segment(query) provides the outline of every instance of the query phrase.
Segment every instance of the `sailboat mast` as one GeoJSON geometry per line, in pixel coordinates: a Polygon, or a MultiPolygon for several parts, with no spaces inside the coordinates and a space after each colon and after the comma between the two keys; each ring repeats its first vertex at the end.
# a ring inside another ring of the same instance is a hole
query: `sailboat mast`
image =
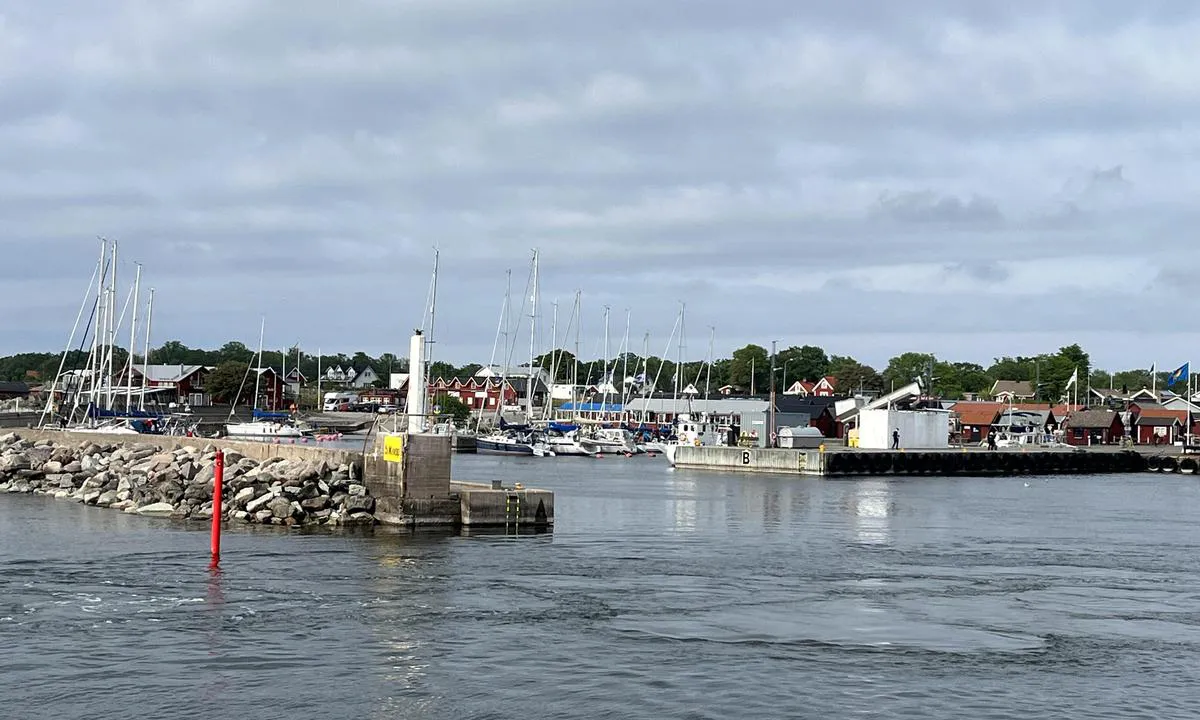
{"type": "Polygon", "coordinates": [[[530,325],[529,368],[527,383],[527,408],[526,415],[527,421],[531,422],[533,418],[534,392],[534,360],[536,349],[538,278],[538,251],[534,248],[533,253],[531,283],[532,287],[530,325]]]}
{"type": "Polygon", "coordinates": [[[553,388],[557,381],[558,364],[561,354],[557,347],[558,342],[557,337],[558,315],[558,302],[556,298],[552,303],[551,356],[551,366],[549,374],[550,385],[548,389],[550,396],[549,400],[546,404],[544,416],[547,421],[552,419],[553,397],[553,388]]]}
{"type": "Polygon", "coordinates": [[[137,262],[136,267],[133,294],[133,311],[130,329],[130,337],[125,376],[126,394],[126,411],[132,409],[132,372],[134,365],[134,359],[137,323],[137,316],[140,288],[141,264],[137,262]]]}
{"type": "MultiPolygon", "coordinates": [[[[317,360],[317,398],[318,410],[324,412],[324,403],[321,391],[321,384],[322,378],[321,365],[322,351],[320,347],[318,347],[317,360]]],[[[389,377],[389,386],[391,382],[389,377]]]]}
{"type": "Polygon", "coordinates": [[[627,390],[625,384],[626,378],[629,377],[628,373],[629,339],[631,319],[631,310],[626,307],[626,319],[624,337],[622,343],[623,352],[621,353],[622,361],[622,386],[621,391],[622,411],[624,414],[624,405],[627,401],[627,390]]]}
{"type": "Polygon", "coordinates": [[[602,412],[607,412],[609,389],[612,385],[612,380],[609,370],[609,328],[610,306],[604,305],[604,323],[603,366],[602,381],[604,385],[601,408],[602,412]]]}
{"type": "Polygon", "coordinates": [[[148,375],[151,334],[153,301],[155,289],[150,287],[147,308],[146,327],[144,340],[143,355],[143,367],[141,383],[141,391],[139,401],[139,409],[144,410],[145,404],[145,398],[148,381],[148,375]]]}
{"type": "Polygon", "coordinates": [[[431,280],[428,312],[429,316],[429,323],[428,332],[424,334],[425,339],[424,370],[423,376],[427,385],[425,392],[427,399],[426,407],[434,406],[433,390],[429,387],[430,371],[433,360],[433,346],[435,342],[434,333],[435,329],[439,264],[440,256],[440,249],[435,245],[433,269],[431,280]]]}
{"type": "Polygon", "coordinates": [[[577,289],[576,293],[573,313],[576,319],[575,335],[574,342],[574,358],[572,372],[572,397],[573,419],[578,417],[578,404],[582,396],[582,392],[579,392],[578,373],[579,368],[580,334],[580,329],[582,324],[581,305],[581,291],[577,289]]]}
{"type": "Polygon", "coordinates": [[[113,406],[112,364],[116,335],[117,260],[118,252],[118,242],[114,241],[111,249],[112,261],[113,265],[109,288],[110,303],[108,309],[108,320],[106,336],[107,344],[103,374],[105,385],[105,409],[111,411],[113,406]]]}
{"type": "Polygon", "coordinates": [[[712,369],[715,359],[714,352],[715,330],[715,326],[710,326],[710,337],[708,355],[708,365],[706,373],[705,386],[705,399],[708,401],[709,397],[712,369]]]}
{"type": "MultiPolygon", "coordinates": [[[[100,373],[100,365],[99,361],[102,351],[102,339],[104,331],[102,324],[105,317],[105,306],[107,301],[105,286],[109,269],[108,262],[108,241],[101,237],[100,265],[101,270],[97,279],[96,293],[97,297],[97,302],[94,315],[92,345],[87,364],[87,378],[89,386],[89,404],[96,404],[99,390],[98,384],[100,373]]],[[[76,408],[81,394],[82,377],[80,385],[76,393],[76,408]]]]}
{"type": "Polygon", "coordinates": [[[256,375],[255,392],[252,411],[252,420],[253,418],[253,410],[258,408],[258,405],[262,372],[262,364],[263,342],[265,331],[265,316],[260,320],[260,337],[258,349],[256,375]]]}

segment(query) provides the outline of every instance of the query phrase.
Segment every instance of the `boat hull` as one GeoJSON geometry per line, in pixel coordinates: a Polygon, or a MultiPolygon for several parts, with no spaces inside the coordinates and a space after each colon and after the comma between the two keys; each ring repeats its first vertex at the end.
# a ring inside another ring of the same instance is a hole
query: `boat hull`
{"type": "Polygon", "coordinates": [[[476,452],[483,454],[534,456],[534,448],[529,444],[506,440],[500,440],[493,438],[476,437],[476,452]]]}
{"type": "Polygon", "coordinates": [[[300,429],[290,426],[271,423],[252,422],[246,423],[226,424],[226,435],[231,438],[260,439],[289,438],[300,438],[304,436],[300,429]]]}

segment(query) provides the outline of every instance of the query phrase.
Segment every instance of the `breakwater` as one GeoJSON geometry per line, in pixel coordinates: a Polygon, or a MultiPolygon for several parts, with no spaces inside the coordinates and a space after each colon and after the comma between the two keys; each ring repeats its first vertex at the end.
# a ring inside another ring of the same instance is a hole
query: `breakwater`
{"type": "MultiPolygon", "coordinates": [[[[74,442],[32,433],[30,438],[11,433],[0,436],[0,491],[40,494],[138,514],[179,518],[210,519],[214,511],[212,500],[216,449],[213,445],[198,446],[195,439],[173,438],[164,443],[110,441],[106,436],[74,442]]],[[[349,453],[306,456],[305,449],[237,442],[237,449],[225,449],[224,502],[220,511],[227,520],[268,525],[375,525],[375,499],[361,480],[361,468],[349,453]]]]}
{"type": "Polygon", "coordinates": [[[857,450],[827,451],[799,449],[745,448],[712,446],[681,446],[676,450],[675,465],[682,468],[827,476],[932,475],[946,476],[971,475],[977,476],[1124,473],[1163,469],[1168,471],[1195,472],[1198,463],[1191,458],[1178,459],[1172,456],[1143,455],[1131,450],[1112,451],[1090,450],[1043,450],[965,451],[961,450],[901,451],[865,451],[857,450]]]}

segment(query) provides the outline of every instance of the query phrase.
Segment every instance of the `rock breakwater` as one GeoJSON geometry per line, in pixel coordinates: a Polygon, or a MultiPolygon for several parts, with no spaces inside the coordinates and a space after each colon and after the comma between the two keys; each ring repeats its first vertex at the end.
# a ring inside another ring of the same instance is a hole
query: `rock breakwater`
{"type": "MultiPolygon", "coordinates": [[[[151,443],[113,444],[86,441],[72,444],[43,439],[32,441],[11,433],[0,436],[0,492],[40,494],[143,515],[190,519],[212,519],[216,448],[188,446],[166,451],[151,443]]],[[[325,461],[275,458],[260,461],[226,450],[221,515],[228,520],[271,525],[375,525],[375,500],[358,478],[358,468],[351,464],[331,465],[325,461]]]]}

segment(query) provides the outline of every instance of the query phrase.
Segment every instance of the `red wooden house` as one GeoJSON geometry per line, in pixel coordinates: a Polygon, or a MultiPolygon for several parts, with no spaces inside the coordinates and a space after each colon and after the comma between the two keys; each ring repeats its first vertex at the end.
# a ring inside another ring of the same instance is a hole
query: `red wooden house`
{"type": "Polygon", "coordinates": [[[1125,435],[1125,428],[1120,413],[1107,409],[1089,409],[1074,412],[1069,415],[1063,425],[1065,431],[1064,440],[1067,444],[1079,446],[1111,444],[1119,442],[1125,435]]]}
{"type": "Polygon", "coordinates": [[[502,395],[505,406],[518,403],[519,394],[510,381],[502,383],[499,379],[472,377],[464,381],[456,377],[449,380],[439,377],[429,384],[431,394],[435,397],[444,396],[453,397],[461,401],[474,411],[496,411],[502,395]]]}

